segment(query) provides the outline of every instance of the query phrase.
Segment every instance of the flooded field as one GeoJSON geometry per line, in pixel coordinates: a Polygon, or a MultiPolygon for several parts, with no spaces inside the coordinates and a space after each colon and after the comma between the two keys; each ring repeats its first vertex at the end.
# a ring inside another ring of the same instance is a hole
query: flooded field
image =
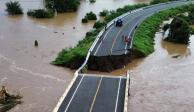
{"type": "MultiPolygon", "coordinates": [[[[26,16],[26,13],[22,16],[8,16],[5,11],[5,3],[10,0],[0,0],[0,22],[1,20],[0,29],[0,85],[5,85],[8,89],[8,91],[14,92],[19,91],[23,95],[23,99],[24,103],[11,110],[11,112],[51,112],[67,86],[71,80],[73,76],[74,71],[70,70],[66,68],[58,67],[51,65],[50,62],[56,57],[58,52],[65,48],[75,46],[79,40],[83,38],[86,32],[92,28],[94,22],[90,22],[87,24],[81,24],[81,19],[87,12],[92,11],[96,13],[104,9],[115,9],[124,5],[128,4],[132,4],[142,2],[148,2],[145,0],[99,0],[94,4],[90,4],[87,0],[82,0],[79,10],[75,13],[71,13],[59,14],[53,19],[33,19],[26,16]],[[34,40],[38,40],[39,44],[39,47],[34,47],[34,40]],[[72,29],[74,25],[76,28],[72,29]]],[[[25,12],[29,9],[41,8],[43,4],[41,0],[19,0],[25,12]]]]}

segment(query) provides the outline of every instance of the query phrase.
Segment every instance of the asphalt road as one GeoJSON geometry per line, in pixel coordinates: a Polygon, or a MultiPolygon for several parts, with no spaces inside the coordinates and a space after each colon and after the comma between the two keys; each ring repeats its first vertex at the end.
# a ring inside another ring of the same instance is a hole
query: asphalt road
{"type": "Polygon", "coordinates": [[[156,6],[148,8],[144,8],[144,9],[130,14],[128,15],[124,18],[122,18],[123,22],[123,26],[121,27],[115,27],[115,25],[110,26],[103,34],[101,38],[96,45],[93,50],[91,54],[91,55],[96,56],[103,56],[114,55],[118,55],[127,54],[128,50],[125,50],[130,48],[130,43],[132,42],[125,42],[123,38],[123,36],[128,36],[130,41],[132,40],[131,38],[133,35],[136,28],[135,27],[137,26],[144,20],[148,17],[155,13],[156,13],[159,11],[171,8],[183,5],[189,3],[187,2],[178,2],[174,3],[170,3],[156,6]]]}
{"type": "Polygon", "coordinates": [[[122,77],[111,77],[97,76],[79,75],[70,90],[67,95],[63,100],[63,101],[58,110],[58,112],[123,112],[124,104],[125,92],[126,78],[122,77]]]}

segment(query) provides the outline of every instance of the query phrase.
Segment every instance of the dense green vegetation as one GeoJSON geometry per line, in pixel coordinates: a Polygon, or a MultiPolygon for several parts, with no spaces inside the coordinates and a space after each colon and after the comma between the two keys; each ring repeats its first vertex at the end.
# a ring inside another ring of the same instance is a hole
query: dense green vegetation
{"type": "Polygon", "coordinates": [[[102,21],[96,21],[94,25],[93,24],[93,28],[94,28],[98,29],[103,27],[106,23],[102,21]]]}
{"type": "Polygon", "coordinates": [[[36,10],[29,10],[27,13],[27,15],[35,18],[50,18],[54,17],[54,11],[45,9],[38,9],[36,10]]]}
{"type": "Polygon", "coordinates": [[[109,11],[108,10],[104,10],[102,11],[98,14],[102,17],[106,16],[107,14],[108,16],[109,11]]]}
{"type": "Polygon", "coordinates": [[[23,14],[23,10],[20,5],[18,1],[9,1],[11,2],[7,2],[6,5],[6,11],[9,13],[7,14],[14,15],[23,14]]]}
{"type": "Polygon", "coordinates": [[[182,18],[178,17],[174,17],[174,18],[169,27],[169,33],[167,38],[164,39],[167,41],[178,43],[187,44],[189,43],[189,39],[191,30],[189,23],[182,18]]]}
{"type": "Polygon", "coordinates": [[[97,1],[95,0],[89,0],[91,4],[92,3],[95,3],[97,1]]]}
{"type": "Polygon", "coordinates": [[[182,13],[186,11],[188,11],[189,7],[193,7],[194,5],[190,5],[188,6],[184,6],[167,10],[159,12],[160,13],[155,14],[152,16],[146,19],[139,27],[136,31],[135,34],[133,44],[133,49],[140,51],[145,57],[154,51],[154,38],[155,33],[157,30],[159,26],[162,22],[170,17],[174,17],[172,16],[182,13]]]}
{"type": "Polygon", "coordinates": [[[84,18],[82,18],[82,23],[87,23],[89,19],[90,20],[97,20],[97,18],[96,14],[91,11],[88,13],[87,12],[84,18]]]}
{"type": "Polygon", "coordinates": [[[80,65],[84,60],[84,59],[87,54],[88,50],[92,44],[93,41],[95,40],[96,36],[99,32],[99,30],[95,29],[97,30],[93,30],[87,33],[86,32],[86,36],[83,40],[79,41],[78,45],[76,47],[67,49],[63,49],[58,55],[58,56],[55,61],[52,62],[52,64],[61,65],[67,66],[73,68],[76,66],[78,67],[80,66],[80,65]],[[81,62],[79,62],[75,64],[76,65],[74,66],[71,64],[78,61],[83,61],[81,62]]]}
{"type": "Polygon", "coordinates": [[[163,3],[171,1],[178,1],[176,0],[154,0],[149,4],[154,4],[163,3]]]}
{"type": "Polygon", "coordinates": [[[85,18],[87,18],[89,20],[97,20],[97,18],[96,14],[91,11],[88,13],[87,12],[85,18]]]}
{"type": "Polygon", "coordinates": [[[46,8],[54,10],[56,9],[56,11],[60,13],[64,12],[75,11],[77,10],[79,5],[80,5],[80,0],[45,0],[46,4],[46,8]]]}
{"type": "Polygon", "coordinates": [[[83,18],[82,21],[82,23],[87,23],[88,21],[88,19],[87,18],[83,18]]]}

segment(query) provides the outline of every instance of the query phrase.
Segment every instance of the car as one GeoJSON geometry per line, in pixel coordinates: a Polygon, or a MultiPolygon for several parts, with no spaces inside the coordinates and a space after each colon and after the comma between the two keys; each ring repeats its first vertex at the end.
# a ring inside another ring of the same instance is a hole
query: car
{"type": "Polygon", "coordinates": [[[116,22],[116,27],[121,27],[123,25],[123,21],[120,19],[119,18],[116,22]]]}

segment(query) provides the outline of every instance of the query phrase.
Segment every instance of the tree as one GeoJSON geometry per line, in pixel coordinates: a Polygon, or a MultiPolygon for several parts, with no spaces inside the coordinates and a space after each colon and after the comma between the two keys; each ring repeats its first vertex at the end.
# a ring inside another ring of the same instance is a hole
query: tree
{"type": "Polygon", "coordinates": [[[57,12],[65,12],[72,11],[76,11],[80,3],[79,0],[45,0],[46,4],[46,7],[50,9],[50,8],[54,10],[56,9],[57,12]]]}
{"type": "Polygon", "coordinates": [[[18,1],[11,1],[6,3],[6,8],[7,6],[6,11],[9,13],[7,14],[14,15],[23,14],[23,10],[20,5],[18,1]]]}
{"type": "Polygon", "coordinates": [[[179,17],[175,17],[171,23],[170,26],[169,34],[167,38],[165,40],[177,43],[188,44],[189,42],[189,40],[191,29],[188,23],[189,22],[187,22],[183,19],[179,17]]]}
{"type": "Polygon", "coordinates": [[[89,20],[97,20],[97,18],[96,14],[91,11],[90,12],[86,14],[85,18],[87,18],[89,20]]]}

